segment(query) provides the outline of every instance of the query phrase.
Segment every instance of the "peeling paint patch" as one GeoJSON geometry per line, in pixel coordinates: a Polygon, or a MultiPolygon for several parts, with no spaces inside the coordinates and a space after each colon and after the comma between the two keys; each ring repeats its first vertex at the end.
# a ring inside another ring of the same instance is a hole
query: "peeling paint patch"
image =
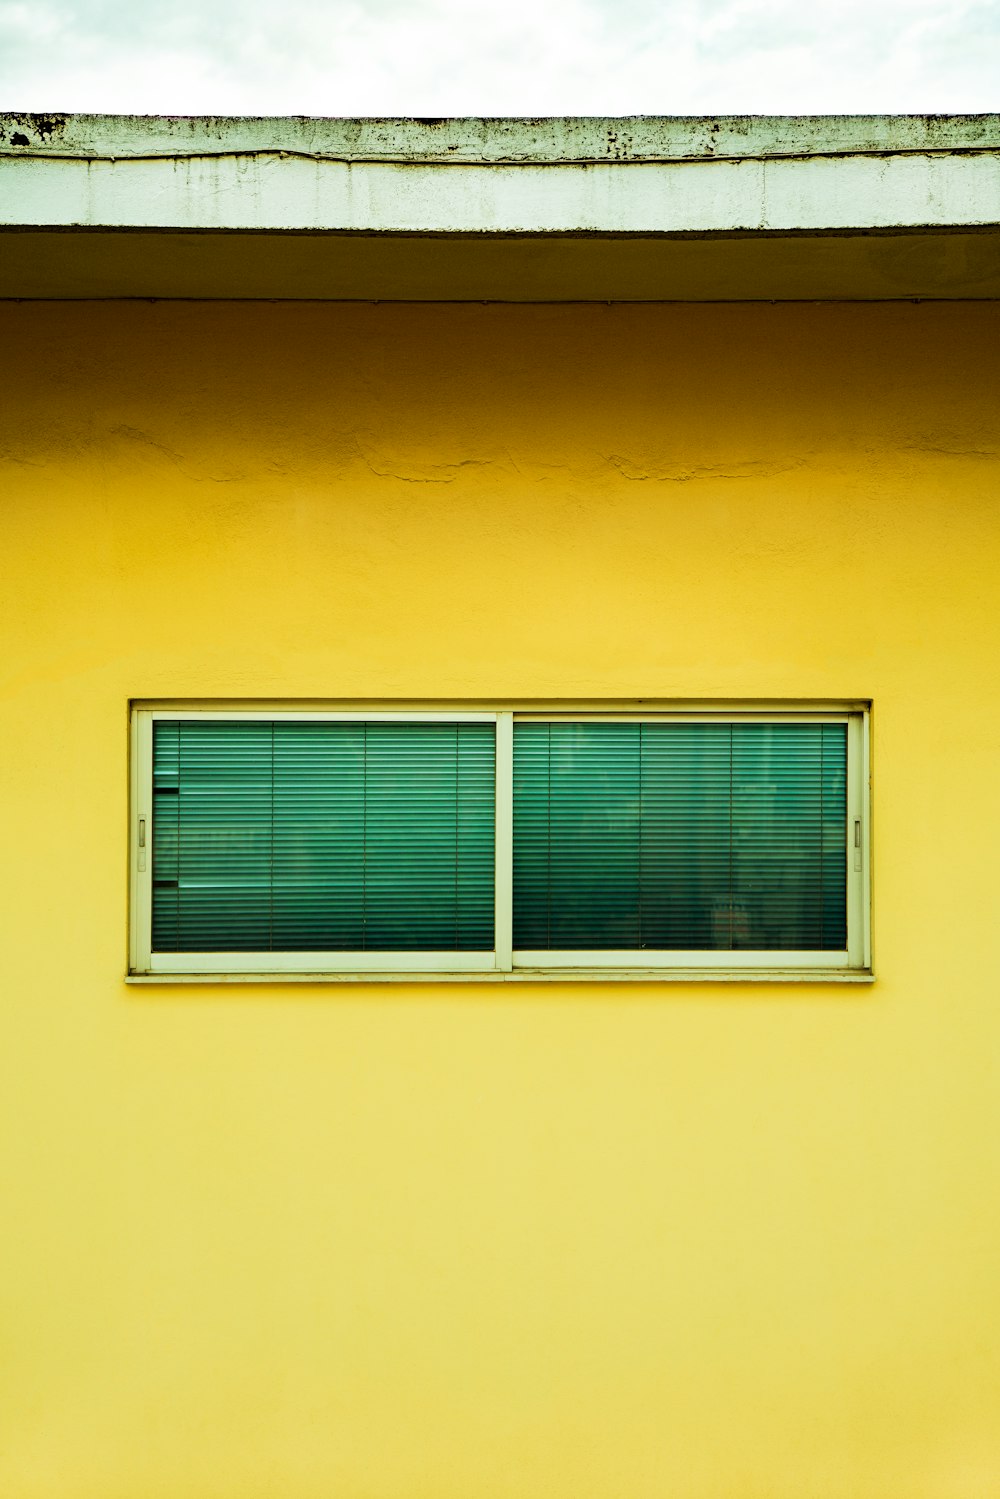
{"type": "Polygon", "coordinates": [[[67,117],[59,115],[25,114],[8,114],[0,116],[0,141],[8,141],[13,146],[22,148],[37,145],[52,143],[53,138],[61,136],[66,127],[67,117]]]}

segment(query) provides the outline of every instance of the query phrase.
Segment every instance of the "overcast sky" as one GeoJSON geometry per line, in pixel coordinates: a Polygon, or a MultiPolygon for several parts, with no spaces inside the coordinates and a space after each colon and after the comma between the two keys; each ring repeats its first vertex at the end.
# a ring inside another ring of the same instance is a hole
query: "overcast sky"
{"type": "Polygon", "coordinates": [[[78,111],[179,114],[474,115],[899,112],[974,112],[1000,110],[1000,0],[576,0],[178,0],[0,0],[0,111],[78,111]]]}

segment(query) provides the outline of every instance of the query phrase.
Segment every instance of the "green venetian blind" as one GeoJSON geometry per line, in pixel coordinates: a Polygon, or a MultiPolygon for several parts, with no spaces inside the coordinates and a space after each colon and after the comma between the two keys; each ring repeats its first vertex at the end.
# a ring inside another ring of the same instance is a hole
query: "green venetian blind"
{"type": "Polygon", "coordinates": [[[514,727],[514,855],[513,940],[519,950],[625,949],[846,950],[847,813],[846,808],[847,729],[845,724],[521,723],[514,727]]]}
{"type": "Polygon", "coordinates": [[[152,947],[154,951],[489,951],[493,949],[495,732],[493,723],[453,723],[160,720],[153,724],[153,892],[152,947]]]}

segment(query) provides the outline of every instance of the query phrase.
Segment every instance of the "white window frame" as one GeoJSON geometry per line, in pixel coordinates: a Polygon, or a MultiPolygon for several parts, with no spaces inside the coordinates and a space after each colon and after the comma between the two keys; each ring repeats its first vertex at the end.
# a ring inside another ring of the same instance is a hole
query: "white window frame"
{"type": "Polygon", "coordinates": [[[481,705],[325,706],[142,703],[131,706],[129,980],[135,982],[301,981],[431,979],[514,981],[588,979],[871,980],[870,865],[870,704],[679,704],[481,705]],[[183,720],[426,722],[491,722],[496,727],[495,946],[492,952],[152,952],[152,726],[157,719],[183,720]],[[614,950],[512,950],[513,842],[513,728],[515,722],[667,722],[846,723],[848,731],[848,832],[847,891],[848,945],[844,951],[614,950]]]}

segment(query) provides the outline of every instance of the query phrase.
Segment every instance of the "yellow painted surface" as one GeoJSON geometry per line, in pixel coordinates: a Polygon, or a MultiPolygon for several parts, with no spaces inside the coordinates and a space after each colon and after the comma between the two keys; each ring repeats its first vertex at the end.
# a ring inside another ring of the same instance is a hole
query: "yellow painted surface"
{"type": "Polygon", "coordinates": [[[564,307],[5,305],[2,464],[2,954],[0,1495],[15,1499],[982,1499],[1000,1494],[1000,983],[997,976],[1000,712],[998,306],[564,307]],[[126,988],[126,701],[181,697],[483,696],[872,697],[874,701],[875,985],[703,985],[126,988]]]}

